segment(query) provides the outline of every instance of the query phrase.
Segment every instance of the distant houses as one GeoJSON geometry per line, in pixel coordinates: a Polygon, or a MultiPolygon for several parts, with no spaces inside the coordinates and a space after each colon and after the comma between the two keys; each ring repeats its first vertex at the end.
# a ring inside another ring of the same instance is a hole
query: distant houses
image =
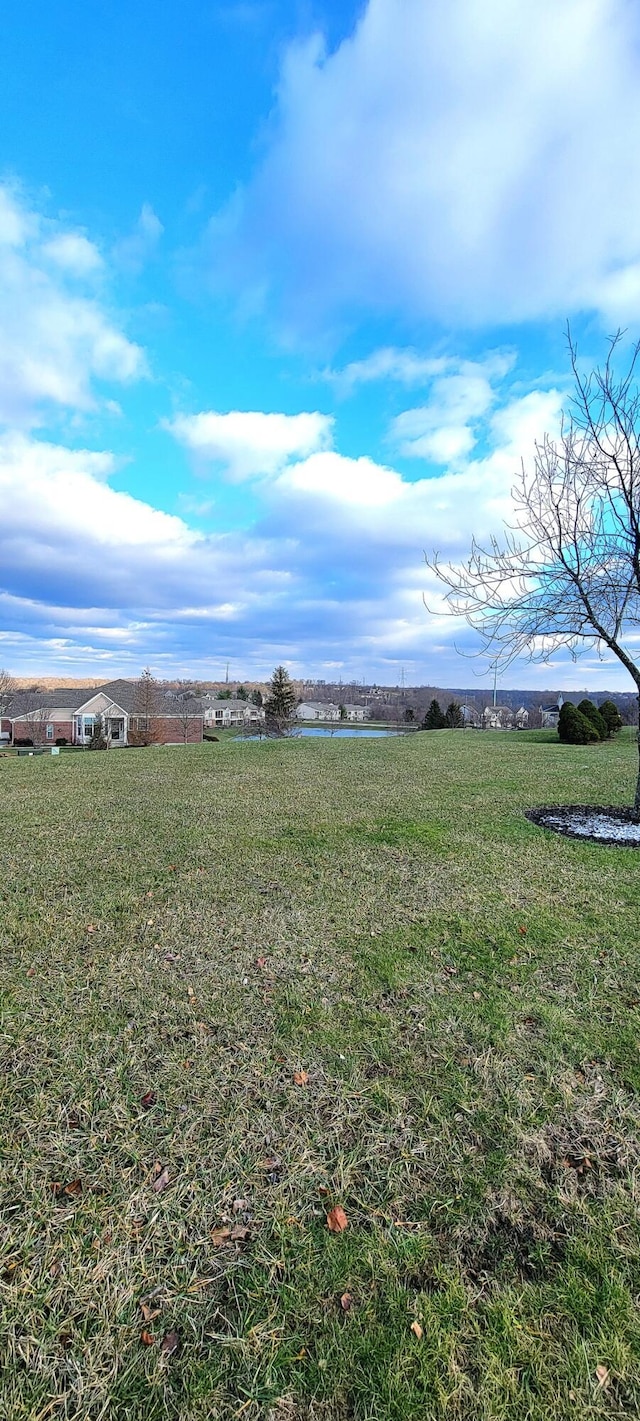
{"type": "Polygon", "coordinates": [[[297,718],[304,721],[317,721],[327,723],[342,721],[361,722],[369,718],[369,711],[368,707],[348,703],[341,706],[331,702],[309,702],[303,701],[298,706],[296,712],[297,718]]]}
{"type": "Polygon", "coordinates": [[[527,728],[529,720],[529,713],[522,705],[515,713],[510,706],[503,705],[493,705],[485,707],[482,716],[483,728],[490,730],[522,730],[527,728]]]}
{"type": "Polygon", "coordinates": [[[240,699],[231,698],[219,699],[206,695],[203,699],[203,709],[204,725],[210,729],[224,729],[233,727],[252,726],[259,726],[265,719],[264,710],[250,702],[240,699]]]}
{"type": "Polygon", "coordinates": [[[556,729],[558,725],[560,710],[564,702],[562,695],[560,694],[555,704],[541,705],[540,710],[541,724],[542,728],[552,728],[556,729]]]}

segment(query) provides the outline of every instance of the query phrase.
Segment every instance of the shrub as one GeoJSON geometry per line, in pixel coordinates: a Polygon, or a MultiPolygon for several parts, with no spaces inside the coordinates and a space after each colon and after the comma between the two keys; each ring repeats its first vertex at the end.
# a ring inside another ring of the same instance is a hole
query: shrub
{"type": "Polygon", "coordinates": [[[612,700],[608,699],[599,706],[599,712],[607,727],[608,735],[611,736],[622,728],[622,718],[616,704],[612,700]]]}
{"type": "Polygon", "coordinates": [[[19,747],[33,747],[34,743],[33,738],[19,738],[15,737],[13,741],[14,746],[19,747]]]}
{"type": "Polygon", "coordinates": [[[585,697],[577,707],[578,711],[590,721],[596,730],[599,738],[604,741],[608,736],[608,728],[606,723],[599,711],[592,701],[585,697]]]}
{"type": "Polygon", "coordinates": [[[57,737],[54,744],[58,747],[62,747],[68,745],[68,739],[63,736],[61,737],[57,737]]]}
{"type": "Polygon", "coordinates": [[[588,718],[576,707],[570,702],[565,702],[561,708],[559,717],[558,732],[560,740],[566,743],[586,744],[600,739],[599,734],[596,728],[588,718]]]}

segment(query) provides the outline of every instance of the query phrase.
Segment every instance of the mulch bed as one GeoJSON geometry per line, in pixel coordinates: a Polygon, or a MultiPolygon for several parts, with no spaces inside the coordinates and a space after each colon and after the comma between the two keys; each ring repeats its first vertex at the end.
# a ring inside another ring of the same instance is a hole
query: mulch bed
{"type": "Polygon", "coordinates": [[[634,809],[620,806],[571,805],[552,805],[538,807],[524,812],[531,822],[552,832],[586,842],[640,849],[640,821],[634,809]]]}

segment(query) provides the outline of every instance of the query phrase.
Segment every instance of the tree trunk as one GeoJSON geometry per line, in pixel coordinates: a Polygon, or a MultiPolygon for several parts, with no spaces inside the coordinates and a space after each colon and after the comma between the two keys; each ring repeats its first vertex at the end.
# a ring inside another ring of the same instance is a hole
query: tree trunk
{"type": "Polygon", "coordinates": [[[639,763],[634,805],[635,816],[640,820],[640,685],[638,688],[638,729],[637,733],[638,747],[639,763]]]}

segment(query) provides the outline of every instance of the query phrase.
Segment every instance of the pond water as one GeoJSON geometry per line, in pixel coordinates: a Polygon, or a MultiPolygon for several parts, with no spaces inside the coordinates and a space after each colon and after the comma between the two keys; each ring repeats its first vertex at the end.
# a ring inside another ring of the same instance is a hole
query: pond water
{"type": "MultiPolygon", "coordinates": [[[[304,737],[327,738],[379,738],[391,736],[395,737],[406,733],[402,730],[375,728],[339,727],[335,728],[312,726],[301,726],[293,730],[287,738],[300,738],[304,737]]],[[[267,738],[263,736],[250,736],[244,738],[256,741],[267,738]]]]}

